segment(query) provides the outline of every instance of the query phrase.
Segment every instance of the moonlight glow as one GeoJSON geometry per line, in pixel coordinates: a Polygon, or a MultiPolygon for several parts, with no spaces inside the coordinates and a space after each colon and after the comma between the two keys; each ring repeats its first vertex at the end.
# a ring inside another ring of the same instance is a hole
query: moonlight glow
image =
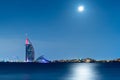
{"type": "Polygon", "coordinates": [[[83,12],[84,10],[84,6],[79,6],[78,9],[79,12],[83,12]]]}

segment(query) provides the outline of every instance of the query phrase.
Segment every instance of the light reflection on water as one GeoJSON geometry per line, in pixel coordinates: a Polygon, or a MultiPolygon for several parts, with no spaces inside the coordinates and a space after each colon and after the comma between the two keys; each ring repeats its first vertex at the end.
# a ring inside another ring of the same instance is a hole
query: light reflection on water
{"type": "Polygon", "coordinates": [[[75,65],[71,67],[71,71],[70,74],[67,75],[67,79],[66,77],[65,80],[99,80],[99,78],[97,70],[94,68],[98,65],[96,64],[89,63],[85,64],[87,63],[83,63],[81,64],[75,64],[75,65]]]}
{"type": "MultiPolygon", "coordinates": [[[[1,69],[0,72],[0,80],[104,80],[102,79],[101,79],[104,74],[107,77],[105,78],[109,78],[109,75],[112,75],[110,74],[112,73],[108,74],[109,73],[105,71],[110,71],[112,70],[109,70],[109,68],[105,66],[105,69],[103,65],[103,67],[98,64],[90,63],[75,63],[69,64],[63,63],[65,64],[51,64],[45,65],[41,64],[32,66],[34,67],[33,70],[28,66],[25,68],[23,68],[19,67],[17,71],[13,69],[16,66],[12,66],[10,69],[7,67],[3,69],[4,68],[0,68],[1,69]],[[101,76],[99,75],[100,73],[101,75],[101,76]]],[[[111,76],[110,79],[103,79],[106,80],[113,80],[115,79],[111,79],[111,76]]],[[[114,67],[112,71],[114,71],[115,70],[114,67]]],[[[119,80],[120,80],[120,79],[116,79],[119,80]]],[[[22,64],[21,66],[23,66],[22,64]]]]}

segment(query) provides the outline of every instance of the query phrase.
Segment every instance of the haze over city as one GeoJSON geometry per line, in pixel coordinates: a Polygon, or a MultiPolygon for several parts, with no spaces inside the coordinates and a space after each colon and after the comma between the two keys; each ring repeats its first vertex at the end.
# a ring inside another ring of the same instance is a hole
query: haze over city
{"type": "Polygon", "coordinates": [[[114,0],[46,0],[3,0],[1,1],[0,2],[0,60],[24,60],[25,58],[25,41],[26,37],[25,34],[27,33],[29,38],[32,42],[33,45],[35,49],[35,54],[36,58],[41,55],[43,55],[49,59],[51,60],[56,59],[64,59],[83,58],[90,57],[96,59],[110,59],[119,58],[120,56],[120,25],[119,21],[120,17],[120,4],[119,6],[120,1],[118,0],[112,1],[114,0]],[[83,10],[78,8],[81,6],[85,9],[83,10]]]}

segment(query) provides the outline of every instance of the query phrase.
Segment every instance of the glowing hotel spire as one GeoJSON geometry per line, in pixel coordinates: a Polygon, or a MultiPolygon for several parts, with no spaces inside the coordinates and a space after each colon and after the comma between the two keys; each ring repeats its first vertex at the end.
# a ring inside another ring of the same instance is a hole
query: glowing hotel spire
{"type": "Polygon", "coordinates": [[[33,62],[34,60],[34,56],[35,54],[34,49],[32,44],[28,38],[26,38],[25,44],[26,48],[26,52],[25,61],[28,62],[33,62]]]}
{"type": "Polygon", "coordinates": [[[25,44],[28,45],[29,43],[29,41],[27,37],[26,40],[25,44]]]}

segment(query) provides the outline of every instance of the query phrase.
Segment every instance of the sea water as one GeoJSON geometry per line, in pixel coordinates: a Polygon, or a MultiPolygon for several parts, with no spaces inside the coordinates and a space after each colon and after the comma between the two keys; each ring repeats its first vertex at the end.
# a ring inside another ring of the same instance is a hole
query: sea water
{"type": "Polygon", "coordinates": [[[0,80],[120,80],[120,63],[50,63],[46,64],[34,63],[0,63],[0,80]]]}

